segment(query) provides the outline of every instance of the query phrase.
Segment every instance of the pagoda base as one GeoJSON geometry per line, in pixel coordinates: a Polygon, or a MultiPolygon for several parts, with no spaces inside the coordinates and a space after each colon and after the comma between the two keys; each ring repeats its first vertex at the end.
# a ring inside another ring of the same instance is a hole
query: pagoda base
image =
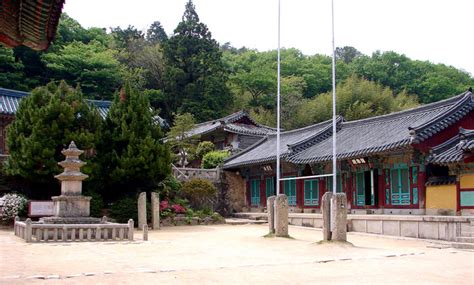
{"type": "Polygon", "coordinates": [[[56,196],[52,197],[54,205],[54,217],[89,217],[90,213],[90,203],[91,197],[85,196],[68,196],[62,195],[60,196],[56,196]]]}

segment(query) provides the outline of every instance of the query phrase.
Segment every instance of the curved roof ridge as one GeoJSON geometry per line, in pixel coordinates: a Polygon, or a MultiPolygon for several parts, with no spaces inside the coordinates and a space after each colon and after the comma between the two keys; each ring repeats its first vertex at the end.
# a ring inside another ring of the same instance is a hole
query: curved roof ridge
{"type": "MultiPolygon", "coordinates": [[[[332,119],[331,119],[329,120],[328,120],[314,124],[300,128],[286,131],[281,132],[280,134],[283,135],[292,134],[308,130],[318,127],[332,121],[332,119]]],[[[273,134],[269,134],[268,136],[276,136],[276,133],[271,133],[273,134]]]]}
{"type": "Polygon", "coordinates": [[[351,126],[357,124],[377,122],[383,119],[388,118],[397,119],[401,116],[409,114],[412,115],[434,110],[435,109],[442,108],[447,106],[451,103],[456,103],[460,99],[467,98],[466,94],[471,92],[467,91],[463,93],[446,99],[431,103],[422,105],[412,108],[382,115],[351,121],[344,121],[343,124],[347,126],[351,126]]]}
{"type": "Polygon", "coordinates": [[[439,114],[436,117],[429,121],[412,127],[411,128],[416,131],[424,128],[432,124],[441,119],[447,114],[448,114],[459,107],[459,106],[463,105],[464,102],[469,100],[473,101],[472,96],[472,92],[468,91],[462,94],[455,97],[453,98],[460,98],[460,100],[456,101],[450,108],[443,112],[439,114]]]}
{"type": "MultiPolygon", "coordinates": [[[[319,136],[323,133],[329,130],[333,131],[332,130],[332,124],[328,124],[328,125],[319,131],[315,133],[307,138],[303,139],[303,140],[292,144],[288,144],[288,148],[291,149],[292,149],[301,145],[303,145],[308,142],[313,140],[319,136]]],[[[342,116],[338,115],[336,119],[336,125],[340,125],[340,123],[342,123],[344,119],[342,116]]],[[[324,121],[327,122],[329,121],[324,121]]]]}
{"type": "Polygon", "coordinates": [[[0,86],[0,95],[3,96],[8,96],[12,97],[21,98],[29,95],[30,94],[29,92],[16,90],[5,88],[1,88],[0,86]]]}

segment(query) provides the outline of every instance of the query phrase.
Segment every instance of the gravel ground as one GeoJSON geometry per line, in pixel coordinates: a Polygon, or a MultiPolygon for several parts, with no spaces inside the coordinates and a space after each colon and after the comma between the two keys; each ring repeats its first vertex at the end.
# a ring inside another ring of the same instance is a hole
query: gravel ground
{"type": "Polygon", "coordinates": [[[158,231],[149,231],[149,241],[142,241],[141,232],[135,232],[135,242],[101,242],[28,244],[13,235],[12,230],[0,230],[0,284],[57,284],[150,284],[154,283],[171,284],[377,284],[474,284],[474,252],[457,250],[426,241],[411,239],[396,239],[388,237],[348,233],[348,241],[353,244],[317,244],[322,237],[321,230],[289,226],[291,238],[263,238],[267,231],[267,225],[215,225],[205,226],[166,227],[158,231]]]}

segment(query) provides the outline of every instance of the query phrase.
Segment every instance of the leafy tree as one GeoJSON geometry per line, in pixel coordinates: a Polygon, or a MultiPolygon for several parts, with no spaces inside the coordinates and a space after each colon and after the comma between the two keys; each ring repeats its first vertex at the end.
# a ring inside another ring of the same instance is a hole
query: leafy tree
{"type": "Polygon", "coordinates": [[[66,148],[73,139],[79,148],[86,150],[87,154],[81,158],[88,163],[82,170],[94,179],[96,163],[91,155],[98,142],[101,131],[101,118],[97,111],[85,101],[79,89],[72,89],[64,81],[57,85],[52,83],[34,90],[31,95],[21,100],[15,121],[8,127],[8,145],[10,153],[6,166],[7,174],[21,177],[27,181],[35,191],[32,196],[38,198],[49,198],[51,194],[59,192],[59,185],[53,176],[63,171],[56,163],[65,159],[60,150],[66,148]]]}
{"type": "Polygon", "coordinates": [[[63,47],[59,53],[47,53],[42,56],[42,60],[46,65],[50,72],[50,78],[64,80],[71,84],[80,84],[84,93],[91,97],[98,99],[110,99],[115,91],[121,83],[121,67],[118,61],[114,58],[115,53],[102,45],[98,41],[93,41],[88,44],[78,42],[74,42],[63,47]]]}
{"type": "Polygon", "coordinates": [[[226,150],[222,150],[220,151],[213,151],[209,152],[205,155],[204,155],[202,160],[201,167],[205,169],[210,169],[215,168],[223,164],[225,159],[230,155],[228,151],[226,150]]]}
{"type": "Polygon", "coordinates": [[[202,159],[204,155],[205,155],[210,152],[215,150],[215,144],[209,141],[203,141],[199,143],[196,149],[196,158],[198,159],[202,159]]]}
{"type": "Polygon", "coordinates": [[[21,90],[27,90],[29,86],[25,86],[23,81],[24,77],[23,69],[24,67],[22,63],[16,62],[14,57],[13,50],[4,48],[0,46],[0,86],[6,88],[21,90]]]}
{"type": "MultiPolygon", "coordinates": [[[[226,84],[228,76],[224,66],[218,43],[212,37],[210,32],[205,24],[201,23],[191,0],[186,5],[184,14],[173,35],[164,45],[164,53],[166,61],[165,72],[165,92],[170,109],[183,113],[189,112],[193,114],[198,122],[221,117],[225,114],[226,108],[233,100],[226,84]]],[[[164,114],[169,118],[171,114],[164,114]]]]}
{"type": "Polygon", "coordinates": [[[154,45],[156,44],[160,44],[165,42],[169,39],[164,29],[159,21],[156,21],[152,23],[147,31],[146,38],[148,42],[154,45]]]}
{"type": "Polygon", "coordinates": [[[355,48],[351,46],[346,46],[342,47],[337,47],[335,51],[336,57],[337,60],[341,60],[345,63],[347,64],[353,61],[354,59],[359,57],[362,56],[362,53],[360,52],[355,48]]]}
{"type": "Polygon", "coordinates": [[[193,147],[194,149],[194,144],[198,137],[198,136],[190,134],[190,132],[195,126],[194,117],[189,113],[185,113],[183,114],[178,114],[175,116],[174,125],[170,130],[168,134],[168,141],[173,151],[178,154],[179,158],[179,165],[184,167],[186,163],[186,159],[188,154],[193,147]]]}
{"type": "Polygon", "coordinates": [[[170,152],[162,141],[163,135],[159,125],[154,120],[154,114],[146,97],[135,89],[127,82],[120,92],[115,97],[106,119],[102,140],[98,148],[98,155],[100,159],[105,190],[104,197],[109,201],[121,196],[130,196],[142,191],[152,191],[170,172],[170,152]]]}
{"type": "Polygon", "coordinates": [[[127,49],[132,42],[139,40],[144,40],[145,37],[144,34],[133,26],[129,25],[126,29],[123,29],[119,27],[114,28],[110,28],[113,36],[114,37],[116,46],[120,49],[127,49]]]}
{"type": "MultiPolygon", "coordinates": [[[[337,112],[342,113],[347,120],[354,120],[361,119],[373,116],[381,115],[417,106],[416,99],[405,92],[402,92],[395,97],[389,88],[377,83],[369,81],[352,76],[343,83],[338,85],[336,91],[337,97],[336,104],[337,112]]],[[[303,122],[305,121],[304,125],[308,125],[317,122],[323,121],[331,118],[332,114],[332,93],[328,92],[320,95],[309,101],[303,105],[298,114],[298,121],[303,122]]]]}

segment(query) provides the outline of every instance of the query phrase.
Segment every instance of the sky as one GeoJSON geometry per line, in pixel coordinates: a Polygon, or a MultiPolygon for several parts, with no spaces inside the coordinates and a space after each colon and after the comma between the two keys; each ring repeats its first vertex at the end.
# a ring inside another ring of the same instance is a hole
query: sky
{"type": "MultiPolygon", "coordinates": [[[[474,75],[474,16],[474,0],[334,0],[335,14],[335,46],[353,46],[363,53],[369,55],[376,50],[387,51],[391,50],[417,60],[427,60],[434,63],[443,63],[466,71],[474,75]]],[[[214,39],[222,44],[228,42],[233,46],[239,48],[243,46],[261,51],[265,51],[277,48],[278,0],[193,0],[201,21],[207,25],[214,39]]],[[[187,0],[67,0],[63,11],[76,20],[85,27],[119,27],[126,28],[129,24],[144,31],[155,21],[160,21],[168,35],[171,34],[181,20],[187,0]]],[[[331,55],[331,0],[281,0],[281,46],[287,48],[297,48],[307,55],[320,54],[331,55]]]]}

